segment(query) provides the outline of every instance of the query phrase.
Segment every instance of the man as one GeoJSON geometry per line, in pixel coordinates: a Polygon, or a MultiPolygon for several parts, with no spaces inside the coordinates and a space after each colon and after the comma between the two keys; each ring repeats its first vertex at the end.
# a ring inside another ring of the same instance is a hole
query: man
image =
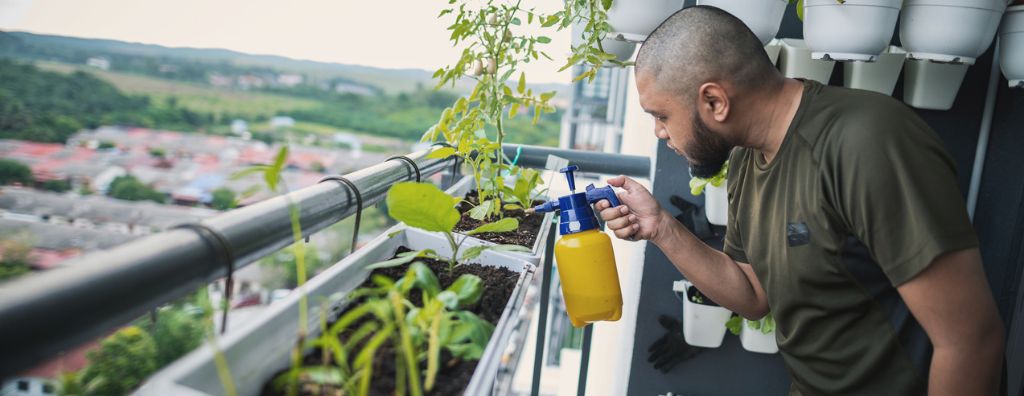
{"type": "Polygon", "coordinates": [[[651,34],[639,51],[635,71],[641,106],[655,117],[655,135],[689,162],[692,176],[711,177],[728,161],[729,216],[724,253],[704,245],[669,215],[643,186],[621,175],[608,183],[621,188],[622,207],[611,208],[603,201],[597,209],[618,238],[651,241],[664,252],[677,269],[712,300],[752,321],[771,313],[776,319],[778,347],[792,377],[791,394],[813,395],[870,394],[986,395],[999,392],[1004,330],[984,275],[976,239],[955,180],[954,165],[934,132],[907,107],[887,96],[784,78],[770,63],[757,38],[737,18],[715,7],[692,7],[674,14],[651,34]]]}

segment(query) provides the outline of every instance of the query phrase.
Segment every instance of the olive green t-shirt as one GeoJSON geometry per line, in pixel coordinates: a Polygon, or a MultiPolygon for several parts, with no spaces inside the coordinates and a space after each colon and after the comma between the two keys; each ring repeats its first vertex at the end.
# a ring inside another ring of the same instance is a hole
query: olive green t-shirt
{"type": "Polygon", "coordinates": [[[739,147],[732,152],[728,174],[729,218],[724,251],[736,261],[750,264],[764,289],[777,324],[778,348],[793,378],[791,393],[814,395],[888,395],[925,393],[932,345],[895,289],[925,269],[936,257],[944,253],[974,247],[978,244],[956,181],[954,165],[937,136],[912,110],[890,97],[870,92],[827,86],[805,80],[802,100],[776,157],[768,164],[759,151],[739,147]]]}

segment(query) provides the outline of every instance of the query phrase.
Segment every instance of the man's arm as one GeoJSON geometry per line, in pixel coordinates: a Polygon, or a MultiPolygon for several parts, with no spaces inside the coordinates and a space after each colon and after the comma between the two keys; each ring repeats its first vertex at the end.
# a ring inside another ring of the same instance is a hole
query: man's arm
{"type": "Polygon", "coordinates": [[[620,176],[607,181],[611,185],[624,189],[617,194],[623,205],[611,209],[606,201],[600,201],[596,206],[609,229],[619,238],[648,239],[660,248],[678,270],[703,293],[720,305],[748,319],[758,320],[768,313],[767,298],[750,265],[736,262],[727,255],[706,245],[686,229],[659,205],[647,189],[634,180],[624,176],[620,176]]]}
{"type": "Polygon", "coordinates": [[[914,316],[928,334],[934,348],[929,377],[929,395],[995,395],[999,392],[1004,351],[1004,327],[998,314],[984,274],[978,249],[974,248],[939,255],[924,271],[896,288],[914,316]]]}

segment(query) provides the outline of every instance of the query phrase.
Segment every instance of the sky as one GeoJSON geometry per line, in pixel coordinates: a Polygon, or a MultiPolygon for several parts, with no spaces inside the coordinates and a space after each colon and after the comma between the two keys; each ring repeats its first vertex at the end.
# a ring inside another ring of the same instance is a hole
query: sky
{"type": "MultiPolygon", "coordinates": [[[[220,48],[255,54],[271,54],[300,59],[391,68],[413,68],[431,70],[456,62],[462,48],[452,48],[446,28],[452,19],[449,15],[441,19],[435,18],[448,0],[99,0],[0,0],[0,29],[89,38],[102,38],[175,47],[220,48]]],[[[567,83],[572,79],[568,72],[557,73],[569,52],[569,32],[545,29],[544,35],[553,39],[545,51],[556,61],[535,62],[522,66],[530,81],[567,83]]],[[[553,12],[560,8],[563,0],[534,0],[529,3],[539,11],[553,12]]]]}

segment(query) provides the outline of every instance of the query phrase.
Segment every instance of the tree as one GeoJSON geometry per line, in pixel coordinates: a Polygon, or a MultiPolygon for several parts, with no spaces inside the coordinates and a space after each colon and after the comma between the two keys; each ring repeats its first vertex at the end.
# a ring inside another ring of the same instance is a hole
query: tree
{"type": "MultiPolygon", "coordinates": [[[[282,276],[275,277],[266,287],[271,288],[295,288],[298,284],[296,265],[296,259],[291,248],[284,249],[261,260],[261,265],[276,271],[282,276]]],[[[307,244],[305,252],[305,266],[310,278],[328,266],[327,263],[319,258],[318,250],[313,244],[307,244]]]]}
{"type": "Polygon", "coordinates": [[[160,203],[165,203],[165,196],[146,185],[133,176],[128,175],[115,178],[111,183],[108,192],[110,197],[132,201],[136,201],[149,200],[160,203]]]}
{"type": "Polygon", "coordinates": [[[61,193],[68,191],[72,188],[70,184],[67,180],[50,180],[43,183],[41,187],[46,190],[61,193]]]}
{"type": "Polygon", "coordinates": [[[149,150],[149,154],[154,157],[162,159],[165,158],[166,154],[166,150],[162,148],[150,148],[149,150]]]}
{"type": "Polygon", "coordinates": [[[31,169],[27,166],[17,161],[6,159],[0,159],[0,184],[8,184],[19,183],[26,186],[32,182],[32,176],[31,169]]]}
{"type": "Polygon", "coordinates": [[[157,320],[151,334],[156,346],[156,361],[157,367],[165,366],[198,347],[203,342],[205,331],[202,319],[178,307],[170,307],[159,312],[157,320]]]}
{"type": "Polygon", "coordinates": [[[218,210],[225,211],[234,208],[236,205],[235,199],[236,195],[234,191],[225,187],[224,187],[213,190],[211,206],[218,210]]]}
{"type": "Polygon", "coordinates": [[[31,250],[31,245],[14,239],[9,239],[5,236],[4,240],[0,242],[0,281],[14,278],[29,272],[31,268],[30,265],[29,254],[31,250]]]}
{"type": "Polygon", "coordinates": [[[103,341],[99,350],[90,351],[87,355],[90,365],[81,376],[81,382],[95,388],[95,394],[104,395],[122,395],[127,394],[140,384],[151,374],[157,370],[157,348],[152,337],[137,326],[130,326],[122,329],[103,341]]]}

